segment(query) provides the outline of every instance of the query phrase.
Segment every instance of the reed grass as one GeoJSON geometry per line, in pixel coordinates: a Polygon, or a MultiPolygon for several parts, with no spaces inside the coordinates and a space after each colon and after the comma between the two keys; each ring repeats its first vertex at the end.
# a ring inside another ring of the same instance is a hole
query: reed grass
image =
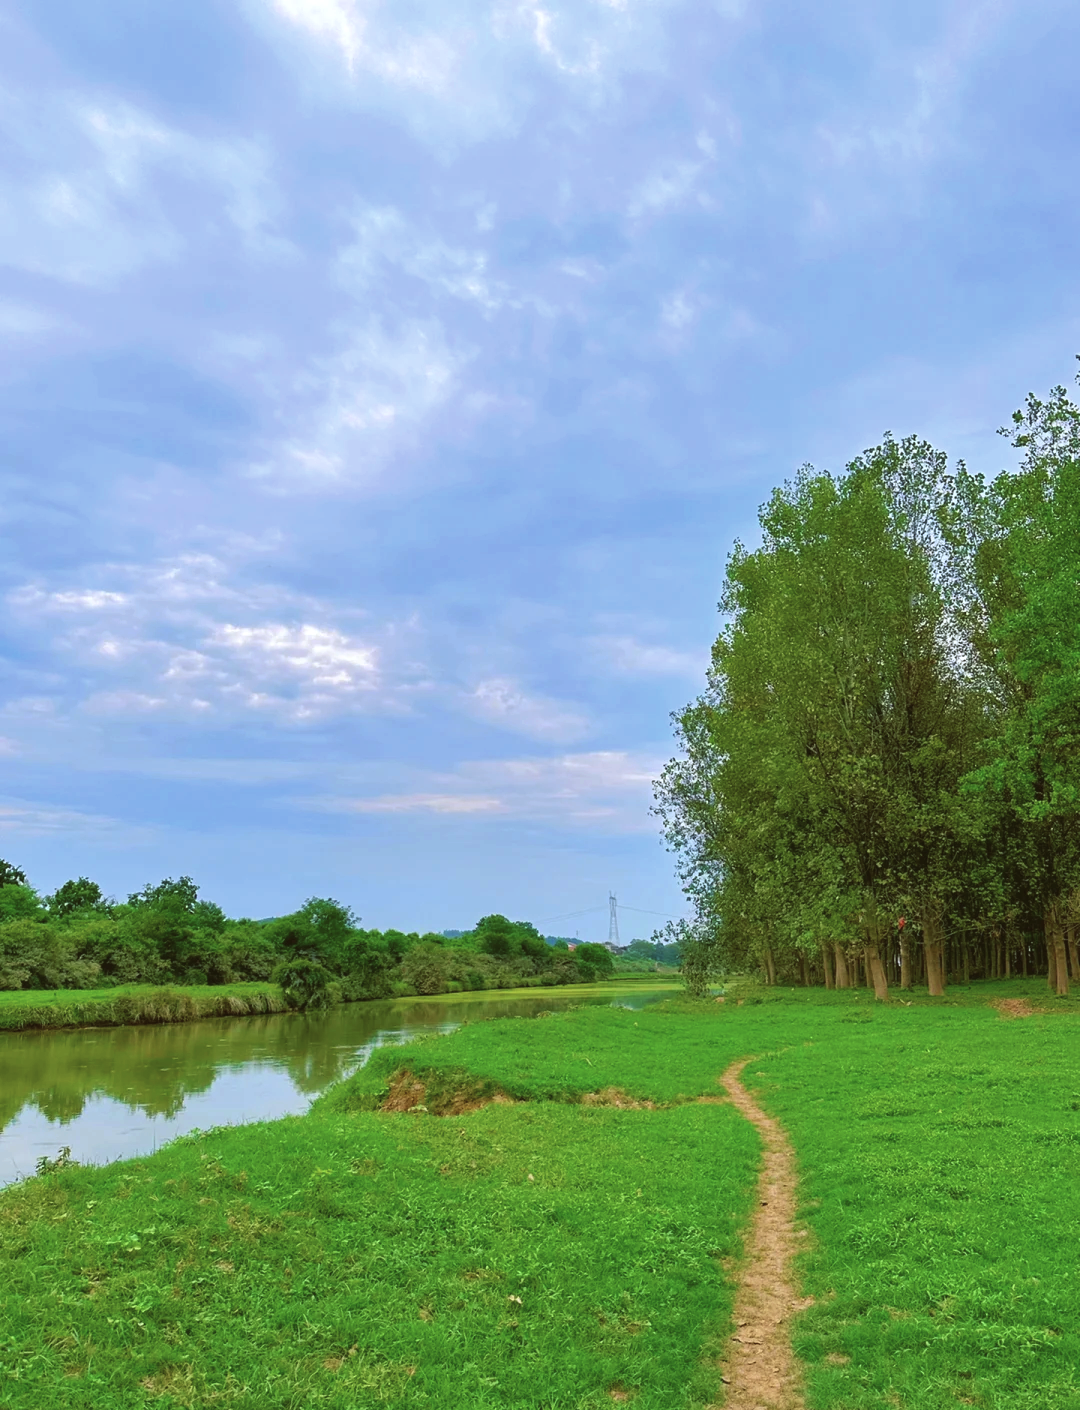
{"type": "Polygon", "coordinates": [[[113,989],[80,991],[0,991],[0,1031],[12,1031],[90,1026],[140,1025],[185,1022],[203,1018],[241,1016],[287,1012],[287,1007],[275,985],[250,983],[219,986],[124,986],[113,989]]]}

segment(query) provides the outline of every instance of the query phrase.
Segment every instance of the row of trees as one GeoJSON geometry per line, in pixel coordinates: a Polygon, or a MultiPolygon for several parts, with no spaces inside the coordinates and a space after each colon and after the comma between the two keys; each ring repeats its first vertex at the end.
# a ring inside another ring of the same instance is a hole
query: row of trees
{"type": "Polygon", "coordinates": [[[612,972],[612,957],[602,945],[550,946],[532,925],[492,914],[456,937],[364,929],[348,908],[331,899],[311,898],[294,914],[269,920],[229,919],[218,905],[200,898],[198,887],[188,876],[148,885],[119,904],[106,899],[98,885],[84,877],[67,882],[51,895],[40,896],[17,866],[0,860],[0,989],[82,989],[130,983],[220,984],[273,978],[298,1008],[338,998],[363,998],[543,984],[589,983],[612,972]]]}
{"type": "Polygon", "coordinates": [[[1060,995],[1080,973],[1080,410],[1061,386],[1045,402],[1031,396],[1006,433],[1021,453],[1019,466],[988,483],[920,439],[886,440],[833,476],[805,467],[762,507],[760,549],[733,549],[720,608],[728,618],[715,643],[706,691],[675,719],[681,751],[658,781],[656,807],[697,915],[687,939],[724,968],[757,965],[768,983],[791,979],[845,987],[862,981],[886,998],[890,982],[942,994],[948,979],[1043,972],[1060,995]]]}

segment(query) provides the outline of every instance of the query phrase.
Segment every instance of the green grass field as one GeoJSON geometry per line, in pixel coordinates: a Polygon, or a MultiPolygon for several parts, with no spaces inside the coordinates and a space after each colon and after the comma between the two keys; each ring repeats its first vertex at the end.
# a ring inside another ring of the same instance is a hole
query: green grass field
{"type": "Polygon", "coordinates": [[[715,1354],[728,1328],[739,1231],[752,1199],[758,1136],[729,1106],[697,1103],[733,1058],[756,1054],[744,1077],[788,1128],[800,1161],[806,1251],[799,1273],[814,1302],[794,1332],[812,1410],[938,1410],[968,1404],[995,1410],[1080,1410],[1080,1031],[1075,1004],[1045,1003],[1050,1012],[1007,1022],[972,990],[935,1003],[873,1005],[864,994],[776,993],[741,986],[723,1005],[676,1002],[636,1013],[607,1009],[470,1024],[447,1036],[378,1052],[367,1068],[323,1097],[307,1117],[190,1137],[141,1162],[55,1172],[0,1194],[0,1405],[13,1407],[244,1406],[600,1408],[626,1391],[641,1410],[722,1404],[715,1354]],[[424,1088],[418,1113],[375,1111],[390,1091],[401,1097],[401,1070],[424,1088]],[[654,1107],[591,1106],[580,1098],[608,1088],[654,1107]],[[516,1100],[457,1115],[433,1114],[499,1091],[516,1100]]]}

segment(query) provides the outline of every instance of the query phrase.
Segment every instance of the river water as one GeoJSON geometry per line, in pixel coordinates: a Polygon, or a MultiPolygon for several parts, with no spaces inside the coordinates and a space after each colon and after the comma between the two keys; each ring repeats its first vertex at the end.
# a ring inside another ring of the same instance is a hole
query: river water
{"type": "Polygon", "coordinates": [[[304,1112],[314,1096],[364,1063],[377,1045],[405,1042],[424,1030],[450,1031],[467,1019],[532,1015],[585,1003],[641,1008],[673,991],[619,983],[582,990],[508,991],[342,1005],[316,1017],[294,1014],[203,1020],[189,1023],[0,1034],[0,1186],[33,1173],[37,1160],[67,1146],[77,1161],[94,1164],[150,1153],[167,1141],[193,1130],[270,1119],[304,1112]]]}

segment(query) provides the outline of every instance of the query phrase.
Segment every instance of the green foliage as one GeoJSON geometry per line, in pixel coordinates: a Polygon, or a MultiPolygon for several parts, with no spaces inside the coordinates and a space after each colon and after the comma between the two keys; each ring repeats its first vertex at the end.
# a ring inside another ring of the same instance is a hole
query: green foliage
{"type": "Polygon", "coordinates": [[[317,1011],[328,1007],[333,999],[333,977],[330,971],[317,960],[300,956],[283,959],[273,972],[272,980],[280,988],[283,998],[290,1009],[305,1011],[317,1011]]]}
{"type": "Polygon", "coordinates": [[[0,992],[0,1032],[94,1026],[124,1026],[193,1021],[198,1018],[243,1017],[283,1012],[287,1008],[277,989],[265,984],[236,984],[221,986],[187,987],[183,989],[145,985],[128,985],[80,992],[23,990],[18,992],[0,992]]]}
{"type": "Polygon", "coordinates": [[[676,718],[680,752],[657,785],[657,809],[702,930],[714,936],[728,966],[754,966],[773,985],[787,974],[847,984],[852,961],[863,965],[879,999],[920,968],[931,993],[941,994],[946,977],[995,976],[1008,967],[1041,967],[1061,994],[1080,971],[1080,613],[1080,410],[1059,387],[1045,403],[1031,397],[1010,430],[1024,463],[987,485],[923,441],[887,439],[832,476],[806,466],[761,508],[761,548],[734,546],[721,606],[727,620],[715,643],[706,692],[676,718]]]}
{"type": "Polygon", "coordinates": [[[9,883],[0,887],[0,991],[27,988],[71,991],[102,985],[235,985],[292,973],[282,987],[289,1004],[303,1009],[327,1001],[373,999],[399,994],[434,994],[479,989],[507,989],[530,983],[575,984],[611,971],[605,962],[573,964],[564,948],[562,964],[534,926],[493,915],[449,941],[443,935],[364,930],[349,908],[330,898],[310,897],[297,912],[264,922],[228,919],[219,906],[200,897],[198,885],[188,875],[147,885],[119,906],[104,902],[99,885],[84,877],[64,883],[45,903],[30,885],[16,879],[23,874],[7,863],[9,883]],[[319,978],[309,993],[306,976],[319,978]]]}
{"type": "Polygon", "coordinates": [[[50,912],[54,915],[64,917],[80,911],[101,909],[105,903],[100,885],[85,877],[80,877],[76,880],[70,880],[62,884],[47,900],[50,912]]]}
{"type": "Polygon", "coordinates": [[[611,952],[603,945],[587,942],[576,946],[572,956],[585,982],[594,982],[612,974],[614,967],[614,958],[611,952]]]}
{"type": "Polygon", "coordinates": [[[0,923],[18,919],[45,919],[41,898],[33,888],[26,884],[10,883],[0,888],[0,923]]]}
{"type": "Polygon", "coordinates": [[[35,1175],[40,1177],[77,1166],[79,1163],[71,1158],[71,1149],[68,1145],[60,1149],[57,1156],[52,1158],[43,1155],[36,1160],[35,1175]]]}
{"type": "Polygon", "coordinates": [[[446,992],[449,979],[449,959],[444,949],[438,945],[427,943],[412,947],[405,955],[400,968],[401,977],[417,994],[430,995],[446,992]]]}
{"type": "Polygon", "coordinates": [[[0,888],[11,886],[27,886],[27,879],[25,872],[20,868],[5,860],[0,859],[0,888]]]}

